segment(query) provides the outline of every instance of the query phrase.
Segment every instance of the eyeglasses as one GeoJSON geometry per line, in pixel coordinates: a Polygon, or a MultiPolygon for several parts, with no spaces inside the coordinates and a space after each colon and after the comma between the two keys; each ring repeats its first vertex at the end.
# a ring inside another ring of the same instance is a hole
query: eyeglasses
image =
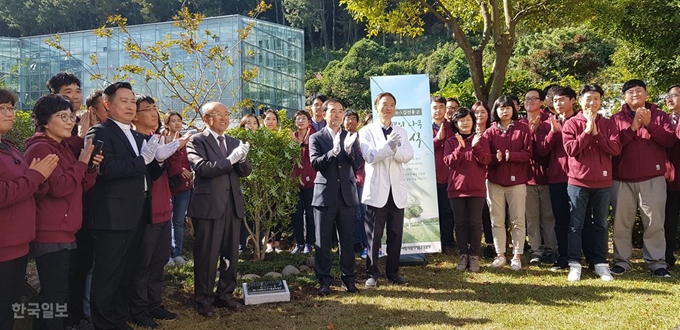
{"type": "Polygon", "coordinates": [[[69,115],[67,114],[60,114],[56,116],[61,119],[65,123],[69,121],[76,122],[77,117],[78,116],[74,113],[69,115]]]}
{"type": "Polygon", "coordinates": [[[229,118],[229,114],[223,113],[210,113],[212,114],[208,114],[208,116],[224,119],[229,118]]]}
{"type": "Polygon", "coordinates": [[[7,115],[10,115],[15,113],[16,109],[15,107],[0,107],[0,112],[7,115]]]}
{"type": "Polygon", "coordinates": [[[625,92],[626,95],[641,95],[647,92],[643,89],[636,90],[630,89],[625,92]]]}
{"type": "Polygon", "coordinates": [[[145,112],[156,111],[156,108],[154,107],[150,108],[148,108],[135,111],[138,113],[141,112],[145,112]]]}
{"type": "Polygon", "coordinates": [[[538,97],[526,97],[524,101],[527,102],[533,102],[541,99],[538,97]]]}
{"type": "Polygon", "coordinates": [[[678,94],[669,94],[666,96],[666,100],[674,100],[678,98],[678,94]]]}
{"type": "Polygon", "coordinates": [[[456,110],[460,107],[454,106],[447,106],[446,109],[455,110],[456,110]]]}

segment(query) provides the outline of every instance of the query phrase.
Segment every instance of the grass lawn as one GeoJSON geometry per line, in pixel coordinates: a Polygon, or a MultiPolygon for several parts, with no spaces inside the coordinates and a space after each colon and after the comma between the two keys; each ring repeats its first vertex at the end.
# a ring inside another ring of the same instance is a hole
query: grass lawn
{"type": "MultiPolygon", "coordinates": [[[[334,284],[335,294],[325,298],[317,298],[313,273],[301,278],[289,278],[291,289],[291,302],[253,306],[247,306],[240,311],[217,310],[216,316],[208,320],[196,314],[192,300],[193,284],[191,263],[179,268],[168,269],[164,302],[167,308],[180,314],[180,320],[163,322],[163,329],[445,329],[453,328],[494,329],[669,329],[680,325],[680,289],[676,272],[673,279],[660,279],[653,276],[645,268],[641,259],[637,259],[634,271],[609,282],[600,281],[585,267],[581,282],[567,283],[565,273],[550,273],[547,265],[524,267],[519,273],[507,269],[496,271],[483,267],[482,273],[457,272],[453,258],[436,254],[427,256],[429,263],[425,266],[402,267],[402,275],[409,280],[410,285],[405,287],[391,285],[381,279],[379,288],[371,290],[363,288],[364,275],[360,274],[357,279],[361,294],[350,295],[341,291],[339,279],[334,284]]],[[[365,263],[357,257],[358,269],[363,269],[365,263]]],[[[291,258],[289,254],[276,256],[271,258],[291,258]]],[[[484,261],[483,266],[488,266],[489,261],[484,261]]]]}

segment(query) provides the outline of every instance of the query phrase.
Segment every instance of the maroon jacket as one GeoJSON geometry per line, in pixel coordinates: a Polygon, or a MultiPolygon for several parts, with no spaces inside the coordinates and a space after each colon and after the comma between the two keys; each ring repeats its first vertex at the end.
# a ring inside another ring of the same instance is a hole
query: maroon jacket
{"type": "Polygon", "coordinates": [[[62,143],[65,143],[72,152],[73,155],[77,158],[79,157],[80,153],[84,147],[84,139],[80,137],[77,135],[71,135],[73,136],[67,138],[62,141],[62,143]]]}
{"type": "Polygon", "coordinates": [[[611,187],[613,177],[611,157],[619,155],[622,148],[620,143],[616,126],[613,120],[598,115],[596,122],[598,134],[594,136],[584,133],[587,121],[581,112],[564,124],[562,131],[564,143],[564,148],[568,156],[568,183],[572,185],[589,188],[606,188],[611,187]]]}
{"type": "Polygon", "coordinates": [[[495,122],[485,131],[484,136],[489,142],[489,147],[491,155],[491,162],[488,168],[487,179],[491,182],[503,186],[511,186],[519,184],[526,184],[529,179],[529,160],[531,159],[533,150],[531,136],[527,125],[518,121],[514,121],[514,126],[510,127],[506,133],[502,133],[498,126],[498,123],[495,122]],[[496,155],[499,149],[503,154],[503,160],[499,162],[496,155]],[[505,161],[505,151],[510,150],[510,161],[505,161]]]}
{"type": "Polygon", "coordinates": [[[454,136],[454,134],[450,127],[450,122],[444,120],[441,127],[446,131],[446,140],[438,140],[436,136],[439,130],[433,123],[432,127],[433,137],[434,151],[434,155],[436,175],[436,180],[437,184],[445,184],[449,182],[449,167],[445,164],[443,160],[445,153],[445,144],[447,139],[454,136]]]}
{"type": "MultiPolygon", "coordinates": [[[[312,168],[311,164],[309,150],[309,144],[304,142],[300,144],[302,156],[302,166],[295,166],[293,174],[296,177],[300,179],[299,189],[309,189],[314,187],[314,181],[316,177],[317,172],[312,168]]],[[[310,129],[309,136],[316,132],[310,124],[310,129]]],[[[294,134],[297,139],[298,135],[297,130],[294,134]]]]}
{"type": "Polygon", "coordinates": [[[151,190],[152,212],[152,224],[162,223],[170,220],[172,213],[172,194],[169,187],[169,177],[175,175],[181,175],[183,169],[181,160],[186,159],[186,148],[181,148],[166,160],[163,165],[165,170],[161,176],[155,180],[153,182],[151,190]],[[185,151],[185,153],[180,153],[181,149],[185,151]]]}
{"type": "MultiPolygon", "coordinates": [[[[667,190],[674,191],[680,191],[680,141],[678,139],[672,147],[667,149],[667,170],[665,175],[667,183],[667,190]]],[[[672,123],[676,126],[676,136],[680,139],[680,125],[677,125],[677,122],[672,123]]],[[[671,120],[673,117],[671,114],[671,120]]]]}
{"type": "MultiPolygon", "coordinates": [[[[568,183],[568,175],[567,175],[569,167],[567,154],[564,148],[563,134],[562,132],[552,133],[550,120],[546,120],[539,126],[535,152],[548,157],[547,175],[548,184],[568,183]]],[[[562,124],[563,127],[569,120],[575,117],[577,112],[570,117],[565,119],[565,120],[562,124]]]]}
{"type": "Polygon", "coordinates": [[[97,175],[96,169],[89,169],[87,164],[76,159],[69,144],[65,139],[60,143],[40,132],[36,132],[33,136],[26,141],[26,150],[25,154],[27,159],[39,158],[43,159],[50,154],[56,154],[59,158],[58,165],[47,179],[47,194],[36,198],[36,233],[35,242],[48,243],[70,243],[75,242],[75,233],[81,228],[83,221],[83,193],[91,188],[95,183],[97,175]]]}
{"type": "Polygon", "coordinates": [[[632,132],[631,125],[634,118],[629,111],[628,105],[624,104],[621,111],[612,117],[619,131],[619,140],[622,146],[621,154],[613,159],[613,176],[614,180],[629,182],[642,182],[666,174],[666,148],[672,147],[677,140],[670,117],[653,104],[647,103],[646,107],[651,110],[651,121],[648,127],[641,126],[636,132],[632,132]]]}
{"type": "Polygon", "coordinates": [[[472,142],[475,135],[471,135],[465,141],[465,146],[463,149],[457,139],[453,136],[447,139],[445,144],[443,161],[449,168],[449,174],[447,190],[449,198],[474,197],[486,197],[486,176],[487,166],[491,161],[491,156],[488,141],[482,136],[478,144],[473,149],[472,142]]]}
{"type": "Polygon", "coordinates": [[[180,183],[179,187],[174,188],[170,190],[172,195],[176,195],[180,193],[184,192],[193,188],[193,180],[185,178],[181,175],[185,169],[191,171],[191,167],[187,155],[186,148],[180,148],[171,158],[176,159],[172,161],[173,166],[167,168],[168,176],[169,178],[175,176],[179,177],[180,183]]]}
{"type": "MultiPolygon", "coordinates": [[[[545,185],[549,183],[546,173],[548,168],[548,162],[549,158],[536,152],[538,142],[540,141],[538,133],[540,129],[536,128],[535,132],[531,136],[534,151],[530,160],[530,166],[529,179],[527,182],[528,185],[545,185]]],[[[541,124],[548,115],[541,111],[539,119],[536,124],[540,127],[541,124]]],[[[529,127],[529,122],[527,118],[521,118],[519,121],[525,124],[529,127]]]]}
{"type": "Polygon", "coordinates": [[[34,195],[46,192],[46,187],[41,185],[45,178],[37,171],[29,169],[30,162],[27,162],[22,154],[11,145],[8,151],[0,148],[0,262],[12,260],[27,255],[29,251],[29,243],[35,238],[36,220],[36,207],[34,195]]]}

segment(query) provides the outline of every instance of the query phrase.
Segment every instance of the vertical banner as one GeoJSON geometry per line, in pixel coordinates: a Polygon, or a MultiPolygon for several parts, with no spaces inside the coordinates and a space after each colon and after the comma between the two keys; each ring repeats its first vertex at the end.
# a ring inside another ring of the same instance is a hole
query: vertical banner
{"type": "MultiPolygon", "coordinates": [[[[402,75],[398,76],[378,76],[370,78],[372,101],[379,93],[390,92],[396,97],[396,113],[392,120],[393,124],[403,127],[409,133],[409,141],[414,150],[414,158],[404,166],[407,184],[408,200],[405,210],[404,225],[401,254],[408,254],[441,252],[441,248],[434,154],[430,102],[429,77],[425,75],[402,75]]],[[[378,119],[377,109],[373,108],[373,118],[376,123],[378,119]]],[[[383,241],[383,251],[386,251],[385,241],[383,241]]]]}

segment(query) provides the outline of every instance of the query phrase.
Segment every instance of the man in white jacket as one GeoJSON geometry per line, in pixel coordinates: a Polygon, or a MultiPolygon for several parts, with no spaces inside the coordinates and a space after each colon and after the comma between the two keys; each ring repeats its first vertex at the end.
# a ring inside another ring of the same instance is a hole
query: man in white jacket
{"type": "Polygon", "coordinates": [[[404,212],[408,196],[403,165],[413,158],[413,149],[408,140],[408,134],[405,129],[392,123],[396,108],[396,98],[390,93],[385,92],[378,95],[375,100],[375,106],[378,111],[379,120],[364,127],[359,132],[359,137],[362,153],[365,160],[365,184],[361,202],[367,205],[367,213],[365,225],[368,243],[366,266],[368,279],[365,284],[367,288],[375,288],[380,274],[378,266],[378,254],[384,229],[387,227],[387,256],[385,276],[394,284],[407,284],[406,280],[399,275],[399,261],[402,243],[404,212]]]}

